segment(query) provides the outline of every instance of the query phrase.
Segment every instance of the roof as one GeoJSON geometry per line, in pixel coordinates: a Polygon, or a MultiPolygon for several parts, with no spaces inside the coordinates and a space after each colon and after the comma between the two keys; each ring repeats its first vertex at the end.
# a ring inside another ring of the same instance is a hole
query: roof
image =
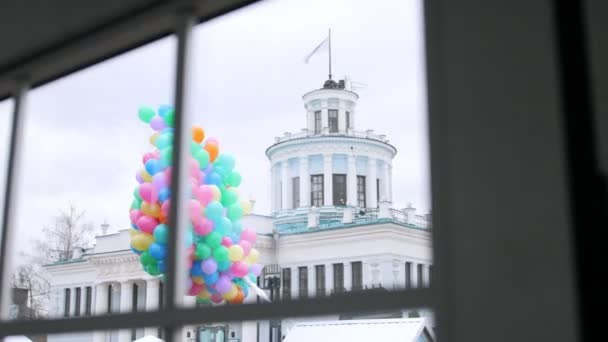
{"type": "Polygon", "coordinates": [[[405,342],[416,341],[426,328],[430,335],[434,337],[433,333],[428,326],[425,318],[399,318],[397,319],[378,319],[356,320],[326,321],[299,323],[295,325],[287,334],[283,342],[303,342],[313,341],[317,342],[332,341],[367,342],[372,341],[401,341],[405,342]]]}

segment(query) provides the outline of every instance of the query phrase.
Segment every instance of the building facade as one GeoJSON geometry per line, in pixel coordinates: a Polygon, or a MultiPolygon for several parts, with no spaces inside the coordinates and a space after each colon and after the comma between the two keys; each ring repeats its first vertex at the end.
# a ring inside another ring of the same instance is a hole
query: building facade
{"type": "MultiPolygon", "coordinates": [[[[374,134],[372,130],[357,130],[355,126],[358,95],[346,87],[345,83],[327,80],[322,88],[303,95],[306,127],[297,133],[286,133],[265,151],[271,165],[270,180],[272,214],[268,215],[249,215],[243,218],[243,225],[254,227],[258,233],[257,246],[264,269],[257,282],[274,301],[323,296],[356,295],[358,291],[387,291],[406,288],[427,287],[431,281],[432,255],[430,215],[418,215],[412,206],[400,209],[393,208],[392,162],[397,152],[384,135],[374,134]]],[[[157,309],[162,303],[162,283],[142,270],[137,256],[130,250],[128,229],[98,236],[93,249],[76,251],[71,260],[46,266],[52,281],[51,313],[56,317],[157,309]]],[[[270,321],[249,322],[186,327],[183,341],[236,341],[251,342],[281,341],[295,325],[313,321],[331,321],[348,319],[395,318],[426,316],[433,322],[431,312],[398,310],[390,312],[343,316],[338,315],[270,321]]],[[[49,337],[49,341],[131,341],[145,335],[163,336],[157,327],[127,331],[103,332],[49,337]]],[[[246,302],[256,302],[257,298],[252,291],[246,302]]],[[[195,305],[193,298],[188,298],[187,305],[195,305]]]]}

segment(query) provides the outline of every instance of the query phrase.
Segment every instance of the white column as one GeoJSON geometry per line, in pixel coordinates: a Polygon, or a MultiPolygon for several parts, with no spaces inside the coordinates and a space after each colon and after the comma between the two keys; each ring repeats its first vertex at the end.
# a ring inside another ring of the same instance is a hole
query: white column
{"type": "Polygon", "coordinates": [[[389,172],[389,165],[387,162],[383,162],[382,167],[382,174],[383,172],[381,184],[382,188],[381,193],[381,202],[382,200],[386,201],[390,201],[390,197],[389,172]]]}
{"type": "Polygon", "coordinates": [[[323,154],[324,166],[324,205],[333,205],[333,195],[332,172],[332,154],[323,154]]]}
{"type": "Polygon", "coordinates": [[[75,316],[76,302],[76,287],[74,287],[70,289],[70,300],[69,315],[70,317],[74,317],[75,316]]]}
{"type": "MultiPolygon", "coordinates": [[[[127,313],[132,311],[133,291],[133,281],[125,281],[120,283],[120,313],[127,313]]],[[[124,329],[119,331],[118,340],[120,342],[131,342],[131,329],[124,329]]]]}
{"type": "Polygon", "coordinates": [[[352,206],[357,206],[357,186],[356,163],[356,159],[354,155],[349,155],[347,162],[347,205],[352,206]]]}
{"type": "Polygon", "coordinates": [[[345,109],[343,108],[339,108],[338,111],[338,128],[339,132],[346,132],[346,116],[345,109]]]}
{"type": "Polygon", "coordinates": [[[81,316],[85,316],[86,314],[86,287],[81,287],[80,289],[81,293],[80,304],[80,314],[81,316]]]}
{"type": "Polygon", "coordinates": [[[369,263],[370,262],[363,261],[362,264],[362,287],[365,288],[366,286],[371,287],[372,282],[371,273],[371,267],[369,263]]]}
{"type": "Polygon", "coordinates": [[[270,185],[271,207],[271,212],[275,212],[278,211],[278,207],[277,203],[278,199],[276,191],[277,187],[277,175],[276,168],[274,164],[271,165],[270,174],[270,185]]]}
{"type": "Polygon", "coordinates": [[[310,207],[310,196],[311,198],[310,189],[310,178],[309,171],[308,156],[301,156],[299,159],[299,179],[300,183],[299,188],[300,186],[300,207],[310,207]]]}
{"type": "Polygon", "coordinates": [[[322,131],[324,131],[326,130],[324,129],[329,127],[328,120],[328,114],[327,101],[322,101],[322,106],[321,113],[322,121],[321,119],[322,125],[322,131]]]}
{"type": "MultiPolygon", "coordinates": [[[[145,311],[154,311],[158,310],[159,304],[159,279],[150,279],[146,281],[146,288],[145,311]]],[[[158,331],[158,327],[146,327],[144,334],[146,336],[152,336],[157,337],[158,331]]]]}
{"type": "Polygon", "coordinates": [[[347,261],[345,262],[344,263],[344,275],[343,273],[344,281],[344,287],[346,291],[350,291],[352,287],[352,266],[351,262],[347,261]]]}
{"type": "Polygon", "coordinates": [[[393,168],[391,164],[389,164],[388,182],[389,196],[389,201],[392,202],[393,202],[393,181],[392,172],[393,168]]]}
{"type": "Polygon", "coordinates": [[[376,159],[370,157],[368,160],[367,174],[366,179],[366,188],[367,192],[366,197],[366,203],[368,208],[377,208],[377,185],[376,181],[377,177],[377,172],[376,159]]]}
{"type": "Polygon", "coordinates": [[[309,266],[307,267],[308,285],[308,289],[309,297],[312,298],[316,297],[316,285],[315,287],[316,281],[315,266],[313,265],[314,266],[309,266]]]}
{"type": "Polygon", "coordinates": [[[286,161],[281,162],[281,209],[286,210],[290,208],[289,203],[290,203],[289,194],[289,167],[288,160],[284,160],[286,161]]]}
{"type": "MultiPolygon", "coordinates": [[[[108,310],[107,304],[108,302],[108,283],[103,283],[99,284],[95,287],[95,301],[93,310],[96,315],[102,315],[107,314],[108,310]]],[[[94,342],[105,342],[106,338],[106,331],[95,331],[93,335],[94,337],[94,342]]]]}
{"type": "Polygon", "coordinates": [[[291,267],[291,298],[294,299],[298,299],[299,297],[299,286],[298,267],[293,266],[295,267],[291,267]]]}

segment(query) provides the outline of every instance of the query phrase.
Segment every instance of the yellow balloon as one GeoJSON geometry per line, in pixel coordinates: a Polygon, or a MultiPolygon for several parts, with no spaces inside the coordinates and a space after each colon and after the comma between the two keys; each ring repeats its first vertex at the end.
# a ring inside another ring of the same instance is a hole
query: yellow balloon
{"type": "Polygon", "coordinates": [[[203,289],[198,295],[199,298],[205,300],[203,299],[208,299],[212,296],[211,295],[207,290],[208,289],[203,289]]]}
{"type": "Polygon", "coordinates": [[[243,215],[248,215],[250,214],[252,209],[251,202],[247,200],[241,200],[240,202],[242,210],[243,210],[243,215]]]}
{"type": "Polygon", "coordinates": [[[132,238],[136,235],[141,233],[137,230],[131,228],[130,230],[129,228],[129,233],[131,238],[132,238]]]}
{"type": "Polygon", "coordinates": [[[220,201],[221,197],[221,193],[219,189],[216,185],[212,185],[210,186],[213,193],[213,200],[218,201],[220,201]]]}
{"type": "Polygon", "coordinates": [[[232,300],[233,299],[237,296],[238,292],[237,286],[234,284],[232,284],[231,289],[223,295],[224,299],[228,300],[232,300]]]}
{"type": "Polygon", "coordinates": [[[259,257],[259,253],[255,248],[251,248],[251,249],[248,255],[245,260],[250,264],[254,264],[258,261],[259,257]]]}
{"type": "Polygon", "coordinates": [[[152,182],[152,176],[144,169],[142,169],[141,174],[142,179],[146,182],[152,182]]]}
{"type": "Polygon", "coordinates": [[[201,285],[204,284],[204,280],[203,277],[192,277],[192,281],[197,284],[201,285]]]}
{"type": "Polygon", "coordinates": [[[149,141],[151,145],[155,145],[155,142],[157,138],[160,134],[161,133],[157,132],[153,134],[150,137],[149,141]]]}
{"type": "Polygon", "coordinates": [[[140,231],[140,233],[133,236],[131,242],[131,246],[137,250],[142,251],[144,251],[148,249],[151,244],[155,241],[153,236],[149,234],[141,233],[140,231]]]}
{"type": "Polygon", "coordinates": [[[235,262],[242,260],[244,256],[244,252],[243,248],[239,245],[235,244],[236,245],[233,245],[228,248],[228,252],[230,261],[235,262]]]}
{"type": "Polygon", "coordinates": [[[160,205],[156,203],[153,203],[149,205],[149,211],[148,215],[156,218],[160,217],[161,210],[160,209],[160,205]]]}

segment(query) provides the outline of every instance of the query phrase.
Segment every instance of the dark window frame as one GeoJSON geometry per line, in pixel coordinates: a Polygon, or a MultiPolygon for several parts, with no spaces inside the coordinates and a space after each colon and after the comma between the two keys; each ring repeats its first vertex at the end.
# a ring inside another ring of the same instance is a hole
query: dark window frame
{"type": "Polygon", "coordinates": [[[346,129],[350,129],[351,127],[351,113],[348,111],[346,111],[345,114],[346,125],[346,129]]]}
{"type": "Polygon", "coordinates": [[[286,299],[291,299],[291,268],[283,268],[281,271],[281,286],[282,298],[288,300],[286,299]]]}
{"type": "Polygon", "coordinates": [[[347,174],[332,174],[332,204],[335,206],[346,206],[347,202],[347,174]],[[343,202],[340,204],[341,194],[343,195],[343,202]]]}
{"type": "Polygon", "coordinates": [[[316,292],[315,292],[317,297],[326,295],[326,287],[325,283],[326,279],[325,269],[325,265],[315,265],[315,278],[316,292]]]}
{"type": "Polygon", "coordinates": [[[361,175],[357,175],[357,203],[358,207],[363,208],[367,207],[366,206],[366,176],[361,175]]]}
{"type": "Polygon", "coordinates": [[[344,264],[342,263],[337,263],[333,264],[333,289],[334,293],[339,293],[344,292],[345,288],[344,287],[344,264]]]}
{"type": "Polygon", "coordinates": [[[308,290],[308,267],[306,266],[301,266],[303,267],[298,267],[298,294],[299,294],[298,298],[307,298],[309,293],[308,290]]]}
{"type": "Polygon", "coordinates": [[[324,174],[316,174],[310,175],[311,193],[311,206],[320,207],[324,205],[324,174]],[[319,186],[321,189],[315,189],[315,186],[319,186]]]}
{"type": "Polygon", "coordinates": [[[353,291],[362,290],[363,286],[363,273],[362,262],[360,261],[354,261],[356,262],[351,262],[351,287],[353,291]]]}
{"type": "Polygon", "coordinates": [[[423,280],[423,264],[417,264],[417,287],[420,288],[424,287],[423,280]]]}
{"type": "Polygon", "coordinates": [[[329,132],[332,133],[337,133],[339,130],[339,117],[338,110],[336,109],[328,109],[328,124],[329,132]]]}
{"type": "Polygon", "coordinates": [[[70,313],[71,299],[71,289],[69,288],[65,288],[64,291],[64,317],[69,317],[70,313]]]}
{"type": "Polygon", "coordinates": [[[405,289],[411,289],[412,287],[412,279],[411,275],[412,267],[412,262],[406,262],[405,265],[405,289]]]}
{"type": "Polygon", "coordinates": [[[82,291],[80,287],[77,287],[75,290],[75,301],[74,306],[75,304],[74,316],[76,317],[80,316],[81,312],[80,307],[81,303],[81,299],[82,291]]]}
{"type": "Polygon", "coordinates": [[[314,115],[314,134],[320,134],[322,131],[322,112],[320,111],[315,111],[313,115],[314,115]]]}
{"type": "Polygon", "coordinates": [[[87,286],[85,289],[85,316],[90,316],[92,312],[91,313],[92,307],[92,286],[87,286]]]}
{"type": "Polygon", "coordinates": [[[296,209],[300,207],[300,177],[298,176],[292,178],[292,209],[296,209]]]}

